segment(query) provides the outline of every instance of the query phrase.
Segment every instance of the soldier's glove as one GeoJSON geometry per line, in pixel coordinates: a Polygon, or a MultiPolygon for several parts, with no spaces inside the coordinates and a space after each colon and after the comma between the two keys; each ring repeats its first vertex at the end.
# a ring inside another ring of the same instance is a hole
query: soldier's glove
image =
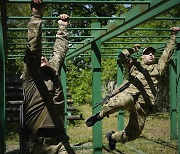
{"type": "Polygon", "coordinates": [[[130,55],[138,51],[141,47],[139,44],[135,44],[133,48],[128,48],[127,50],[129,51],[130,55]]]}
{"type": "Polygon", "coordinates": [[[172,30],[172,34],[176,34],[180,31],[180,27],[172,27],[171,30],[172,30]]]}
{"type": "Polygon", "coordinates": [[[141,45],[139,44],[135,44],[133,48],[131,48],[135,51],[133,52],[137,52],[141,47],[141,45]]]}
{"type": "Polygon", "coordinates": [[[60,14],[59,18],[60,18],[58,21],[59,25],[63,25],[67,27],[68,26],[69,16],[70,15],[64,14],[60,14]]]}

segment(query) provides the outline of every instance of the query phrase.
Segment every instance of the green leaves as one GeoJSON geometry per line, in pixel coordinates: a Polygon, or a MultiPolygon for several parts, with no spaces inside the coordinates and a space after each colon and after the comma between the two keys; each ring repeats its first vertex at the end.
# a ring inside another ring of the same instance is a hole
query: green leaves
{"type": "MultiPolygon", "coordinates": [[[[74,99],[75,103],[82,104],[87,104],[85,103],[91,104],[92,92],[92,72],[91,65],[87,64],[89,63],[89,60],[84,60],[84,61],[82,64],[82,65],[76,63],[76,65],[74,65],[73,61],[67,63],[67,84],[68,90],[71,94],[73,99],[74,99]]],[[[114,59],[107,59],[107,58],[102,60],[102,86],[105,89],[110,81],[116,80],[117,70],[116,60],[114,59]]]]}
{"type": "Polygon", "coordinates": [[[91,94],[92,92],[91,87],[92,77],[91,72],[92,74],[91,68],[85,65],[85,63],[84,62],[83,66],[74,65],[74,63],[72,61],[67,63],[67,84],[68,90],[71,94],[73,99],[74,99],[75,103],[82,104],[90,103],[91,101],[91,94]],[[80,67],[84,67],[83,69],[80,67]]]}

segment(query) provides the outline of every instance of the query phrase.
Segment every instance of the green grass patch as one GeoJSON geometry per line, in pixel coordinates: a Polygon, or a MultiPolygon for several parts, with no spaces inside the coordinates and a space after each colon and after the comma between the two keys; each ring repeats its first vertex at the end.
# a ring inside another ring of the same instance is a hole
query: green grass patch
{"type": "MultiPolygon", "coordinates": [[[[117,143],[117,145],[116,149],[112,152],[108,150],[108,142],[105,136],[106,133],[113,130],[117,130],[117,124],[118,126],[117,117],[117,113],[110,115],[109,118],[105,117],[102,122],[102,130],[103,150],[103,154],[115,153],[116,154],[122,153],[123,154],[132,154],[136,153],[143,154],[178,154],[178,145],[177,140],[170,140],[170,117],[169,113],[154,113],[147,117],[146,123],[143,131],[140,137],[134,141],[129,142],[125,144],[117,143]]],[[[92,113],[92,108],[88,105],[81,105],[79,108],[81,112],[83,115],[84,120],[80,120],[74,125],[68,125],[67,129],[67,133],[70,137],[70,143],[76,147],[76,149],[79,145],[79,147],[83,146],[85,147],[92,146],[92,142],[93,138],[92,134],[92,130],[91,126],[90,128],[85,125],[85,121],[92,113]]],[[[14,125],[12,129],[12,130],[7,133],[6,139],[6,143],[10,145],[18,145],[19,138],[17,130],[14,130],[14,125]]],[[[84,148],[85,149],[81,149],[75,150],[79,154],[86,154],[92,153],[92,149],[84,148]]],[[[125,112],[124,123],[125,126],[128,123],[129,113],[125,112]]]]}

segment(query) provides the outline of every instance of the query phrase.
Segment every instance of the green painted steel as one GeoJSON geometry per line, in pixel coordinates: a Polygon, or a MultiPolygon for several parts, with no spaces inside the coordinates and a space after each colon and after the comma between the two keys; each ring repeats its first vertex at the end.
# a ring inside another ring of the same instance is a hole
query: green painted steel
{"type": "MultiPolygon", "coordinates": [[[[117,56],[117,52],[116,54],[115,50],[120,49],[125,49],[128,47],[114,47],[110,46],[112,47],[107,47],[101,46],[101,49],[103,49],[103,52],[101,52],[102,57],[105,58],[103,57],[108,57],[108,58],[112,57],[116,58],[117,56]],[[109,50],[110,49],[112,50],[109,50]]],[[[24,47],[19,47],[13,48],[13,52],[12,50],[11,54],[8,54],[8,59],[13,59],[22,58],[24,56],[24,52],[19,51],[19,50],[23,50],[25,49],[25,45],[24,47]],[[18,51],[18,52],[16,51],[17,49],[18,51]]],[[[150,44],[154,46],[158,52],[156,55],[157,58],[159,58],[161,53],[163,52],[161,50],[165,48],[165,44],[169,43],[167,42],[163,42],[165,43],[160,42],[158,45],[158,43],[154,44],[149,42],[146,43],[149,44],[150,44]]],[[[52,47],[47,47],[43,46],[43,53],[48,56],[51,56],[51,51],[50,53],[48,49],[53,49],[53,45],[52,47]]],[[[141,55],[142,51],[143,48],[141,48],[139,52],[133,55],[136,59],[137,58],[141,55]]],[[[90,57],[90,53],[87,53],[83,54],[79,54],[79,56],[81,56],[90,57]]],[[[130,44],[137,44],[136,42],[132,43],[130,41],[130,44]]],[[[76,49],[73,47],[69,47],[69,49],[76,49]]],[[[180,38],[180,37],[177,36],[177,38],[180,38]]],[[[51,44],[53,43],[52,41],[51,44]]],[[[146,44],[145,42],[144,44],[146,44]]],[[[127,43],[128,45],[128,42],[127,43]]]]}
{"type": "MultiPolygon", "coordinates": [[[[164,28],[165,29],[161,28],[132,28],[132,30],[147,31],[172,31],[170,29],[164,28]]],[[[68,30],[107,30],[107,28],[103,27],[104,28],[98,27],[100,28],[68,28],[68,30]]],[[[24,27],[20,28],[8,28],[9,31],[27,31],[27,28],[22,28],[24,27]]],[[[56,30],[57,32],[58,28],[42,28],[42,30],[56,30]]]]}
{"type": "Polygon", "coordinates": [[[169,76],[170,82],[170,87],[169,85],[170,93],[170,138],[173,139],[177,139],[177,106],[176,93],[177,95],[176,88],[176,80],[177,82],[176,77],[177,67],[176,60],[173,60],[171,65],[170,66],[170,78],[169,76]]]}
{"type": "MultiPolygon", "coordinates": [[[[180,74],[180,39],[177,39],[178,45],[177,52],[176,50],[177,56],[177,97],[178,111],[178,153],[180,153],[180,82],[179,78],[180,74]]],[[[180,36],[180,33],[178,33],[178,36],[180,36]]]]}
{"type": "Polygon", "coordinates": [[[180,20],[180,17],[156,17],[155,20],[180,20]]]}
{"type": "MultiPolygon", "coordinates": [[[[155,35],[151,36],[153,35],[149,36],[150,35],[137,36],[130,35],[128,36],[117,36],[117,38],[168,38],[169,40],[169,36],[161,36],[157,35],[159,36],[153,36],[155,35]]],[[[177,38],[178,38],[178,37],[177,36],[177,38]]]]}
{"type": "MultiPolygon", "coordinates": [[[[167,44],[167,42],[104,42],[104,44],[120,44],[118,45],[125,44],[167,44]]],[[[8,43],[8,45],[25,45],[28,43],[26,42],[16,42],[12,43],[8,43]]],[[[84,44],[84,42],[69,42],[69,44],[84,44]]],[[[50,44],[54,44],[54,42],[42,42],[42,45],[50,44]]]]}
{"type": "Polygon", "coordinates": [[[6,56],[5,54],[7,50],[7,42],[5,41],[7,36],[6,34],[7,34],[6,28],[7,26],[6,20],[2,17],[5,17],[6,15],[6,1],[1,4],[0,5],[0,154],[4,154],[5,152],[5,60],[6,56]]]}
{"type": "MultiPolygon", "coordinates": [[[[71,20],[77,20],[85,18],[89,20],[94,19],[98,19],[100,18],[105,20],[108,19],[112,20],[117,18],[118,20],[111,22],[106,26],[102,28],[100,27],[99,23],[93,23],[91,28],[68,28],[68,30],[92,30],[92,36],[70,36],[70,38],[75,38],[77,37],[86,38],[85,40],[78,42],[69,42],[72,44],[78,44],[74,47],[70,47],[67,56],[67,60],[72,58],[72,57],[80,55],[86,57],[91,55],[85,51],[93,49],[91,57],[92,58],[93,76],[92,91],[93,89],[92,98],[92,106],[96,103],[101,101],[101,58],[117,58],[117,54],[115,51],[114,53],[104,52],[105,49],[110,49],[115,50],[123,47],[110,47],[100,46],[103,44],[136,44],[134,43],[143,44],[157,44],[162,45],[168,42],[104,42],[109,40],[116,37],[121,38],[153,38],[166,38],[169,36],[118,36],[129,30],[144,31],[170,31],[170,29],[164,28],[133,28],[150,19],[154,18],[154,20],[180,20],[180,17],[155,17],[165,11],[179,4],[180,4],[180,0],[172,0],[130,1],[114,1],[108,0],[104,1],[100,0],[92,1],[94,0],[44,0],[45,3],[72,3],[87,4],[94,3],[135,4],[140,4],[133,8],[128,12],[126,14],[122,14],[121,17],[70,17],[71,20]],[[101,49],[103,49],[103,54],[101,49]]],[[[177,113],[177,107],[176,105],[178,104],[178,111],[180,111],[180,86],[179,79],[178,77],[177,84],[175,78],[176,74],[179,78],[180,71],[180,52],[178,47],[177,54],[177,65],[174,67],[177,68],[177,73],[173,67],[171,67],[170,72],[170,87],[171,115],[171,139],[180,138],[180,133],[177,134],[177,114],[179,118],[180,117],[180,112],[177,113]],[[177,88],[177,94],[175,89],[177,88]]],[[[0,130],[0,154],[3,146],[4,149],[4,123],[5,115],[4,106],[1,106],[5,102],[4,93],[5,93],[4,88],[4,55],[0,55],[0,56],[3,59],[0,61],[3,65],[0,65],[2,69],[0,76],[1,80],[0,89],[3,95],[4,96],[0,95],[2,103],[0,101],[0,109],[4,111],[0,113],[3,115],[0,117],[0,125],[2,122],[2,126],[3,131],[0,130]]],[[[102,153],[102,122],[98,122],[93,128],[93,153],[102,153]]],[[[65,66],[61,72],[61,77],[66,102],[66,79],[65,66]]],[[[14,48],[12,54],[8,54],[8,59],[13,59],[22,58],[23,54],[21,53],[14,53],[15,49],[14,48]]],[[[119,124],[118,129],[121,130],[123,129],[124,118],[122,119],[123,112],[119,112],[118,121],[122,124],[119,124]]],[[[27,3],[31,2],[31,0],[8,0],[8,3],[27,3]]],[[[123,77],[119,66],[118,71],[117,81],[118,79],[118,86],[122,81],[123,77]]],[[[23,20],[29,19],[29,17],[21,17],[11,16],[6,19],[12,20],[16,19],[23,20]]],[[[27,31],[27,28],[7,28],[8,31],[27,31]]],[[[3,48],[2,41],[0,41],[0,47],[1,49],[0,54],[4,54],[6,50],[3,48]]],[[[93,114],[98,112],[101,108],[100,106],[93,110],[93,114]]],[[[59,17],[42,17],[45,19],[49,19],[54,20],[59,17]]],[[[43,28],[43,30],[57,30],[57,28],[43,28]]],[[[178,132],[180,132],[180,118],[178,119],[178,132]]],[[[180,139],[178,142],[178,150],[180,154],[180,139]]],[[[54,36],[44,36],[44,38],[54,38],[54,36]]],[[[49,55],[49,51],[44,51],[48,57],[49,55]]],[[[18,45],[18,43],[14,43],[12,44],[7,44],[10,45],[18,45]]],[[[140,54],[134,55],[136,59],[140,54]]],[[[178,36],[178,42],[180,42],[180,36],[178,36]]],[[[44,42],[43,44],[52,44],[50,43],[44,42]]],[[[46,47],[46,49],[51,48],[53,47],[46,47]]],[[[23,43],[19,43],[19,45],[23,45],[23,43]]],[[[67,122],[66,120],[65,125],[66,127],[67,122]]],[[[11,40],[11,37],[7,38],[11,40]]],[[[25,36],[24,39],[28,39],[25,36]]],[[[20,37],[15,39],[21,39],[20,37]]],[[[17,46],[22,49],[21,46],[17,46]]],[[[65,110],[67,109],[67,103],[65,110]]],[[[1,36],[0,40],[3,38],[1,36]]]]}
{"type": "MultiPolygon", "coordinates": [[[[97,16],[91,17],[84,17],[80,16],[82,17],[72,17],[68,18],[71,20],[86,19],[91,19],[89,20],[94,19],[112,19],[110,20],[117,19],[125,19],[125,17],[120,17],[116,16],[110,17],[101,17],[97,16]]],[[[11,20],[29,20],[30,18],[31,17],[19,16],[8,16],[7,18],[11,20]]],[[[157,17],[153,20],[180,20],[180,18],[178,17],[157,17]]],[[[48,20],[56,20],[60,17],[56,16],[58,17],[45,17],[44,15],[43,19],[48,20]]]]}
{"type": "Polygon", "coordinates": [[[95,40],[101,39],[101,42],[104,42],[114,37],[119,35],[128,30],[133,28],[138,25],[152,18],[169,9],[175,6],[180,3],[179,0],[166,0],[168,1],[161,0],[157,0],[155,1],[151,1],[151,4],[149,5],[141,4],[143,5],[138,5],[135,7],[131,9],[132,10],[128,12],[123,15],[125,18],[125,22],[119,21],[115,21],[104,27],[108,29],[105,31],[101,31],[101,35],[100,36],[96,36],[93,40],[89,39],[86,44],[79,46],[77,46],[76,50],[72,51],[74,52],[69,52],[69,54],[67,54],[67,60],[91,48],[91,43],[94,39],[95,40]],[[152,12],[152,8],[153,6],[153,10],[152,12]]]}
{"type": "MultiPolygon", "coordinates": [[[[96,28],[82,28],[78,27],[80,28],[66,28],[69,30],[107,30],[107,28],[100,28],[102,27],[96,28]]],[[[8,28],[8,31],[27,31],[27,28],[8,28]]],[[[42,30],[51,30],[56,31],[59,29],[57,28],[42,28],[42,30]]]]}
{"type": "MultiPolygon", "coordinates": [[[[80,3],[78,4],[83,3],[84,5],[84,3],[88,4],[89,2],[89,4],[96,3],[102,3],[106,4],[110,3],[119,4],[147,4],[145,3],[149,4],[151,2],[149,1],[127,1],[111,0],[107,0],[101,1],[103,0],[99,0],[93,1],[95,0],[43,0],[43,2],[48,3],[80,3]]],[[[9,2],[14,3],[28,3],[32,1],[30,0],[9,0],[9,2]]]]}
{"type": "MultiPolygon", "coordinates": [[[[26,42],[16,42],[12,43],[8,43],[8,45],[26,45],[28,43],[26,42]]],[[[85,42],[69,42],[69,44],[83,44],[85,42]]],[[[54,44],[54,42],[42,42],[42,45],[47,44],[54,44]]]]}
{"type": "Polygon", "coordinates": [[[102,41],[103,42],[113,37],[118,35],[119,34],[128,30],[129,29],[133,28],[141,23],[142,23],[153,17],[154,17],[167,10],[177,5],[178,4],[180,4],[179,0],[166,0],[168,1],[161,0],[157,0],[155,1],[151,1],[150,7],[149,5],[139,5],[131,10],[131,11],[126,13],[125,15],[126,19],[125,23],[117,22],[112,23],[107,26],[107,31],[109,31],[109,34],[107,35],[103,35],[101,39],[102,41]],[[152,7],[155,7],[152,12],[151,9],[152,7]],[[123,27],[122,25],[123,23],[123,27]]]}
{"type": "MultiPolygon", "coordinates": [[[[87,19],[85,20],[90,19],[88,20],[97,19],[103,19],[118,20],[116,19],[120,20],[120,19],[124,20],[126,18],[122,17],[116,17],[118,16],[109,17],[103,17],[95,16],[93,17],[71,17],[68,19],[72,20],[87,19]]],[[[13,20],[29,20],[30,18],[31,17],[19,16],[9,16],[8,19],[13,20]]],[[[57,17],[43,17],[43,19],[48,20],[55,20],[59,19],[58,15],[57,17]]]]}
{"type": "Polygon", "coordinates": [[[5,62],[4,53],[3,36],[2,23],[0,20],[0,153],[3,154],[5,151],[5,62]]]}
{"type": "MultiPolygon", "coordinates": [[[[141,36],[136,36],[131,35],[127,36],[118,36],[115,38],[168,38],[169,40],[169,36],[147,36],[149,35],[145,36],[147,35],[141,36]]],[[[69,39],[74,38],[93,38],[93,36],[69,36],[69,39]]],[[[27,36],[19,36],[21,37],[17,36],[19,37],[7,37],[7,39],[27,39],[27,36]]],[[[54,38],[57,36],[44,36],[41,38],[54,38]]],[[[178,35],[177,38],[179,38],[178,35]]]]}
{"type": "MultiPolygon", "coordinates": [[[[93,38],[93,36],[69,36],[69,38],[93,38]]],[[[20,36],[16,37],[7,37],[7,39],[27,39],[27,36],[23,36],[19,37],[20,36]]],[[[42,36],[42,38],[56,38],[56,36],[52,35],[54,36],[42,36]]]]}
{"type": "MultiPolygon", "coordinates": [[[[123,68],[122,64],[118,63],[118,67],[117,80],[117,86],[121,85],[123,81],[124,76],[123,73],[123,68]]],[[[123,130],[124,128],[124,111],[119,111],[118,116],[118,130],[123,130]]],[[[122,51],[118,51],[118,55],[120,52],[122,51]]]]}
{"type": "MultiPolygon", "coordinates": [[[[95,106],[95,104],[100,102],[101,100],[101,57],[100,46],[101,44],[100,39],[99,41],[93,42],[92,43],[92,53],[91,58],[92,56],[92,73],[93,71],[92,80],[92,106],[95,106]]],[[[93,153],[96,154],[102,154],[102,121],[98,122],[93,126],[93,153]]],[[[98,108],[93,109],[93,114],[94,114],[101,110],[101,106],[96,107],[98,108]]],[[[100,24],[98,23],[92,23],[92,27],[100,27],[100,24]]],[[[92,32],[91,32],[93,36],[95,34],[93,30],[92,32]]],[[[96,34],[97,36],[97,33],[96,34]]]]}
{"type": "Polygon", "coordinates": [[[124,44],[167,44],[167,42],[104,42],[104,44],[121,44],[119,45],[124,44]]]}
{"type": "Polygon", "coordinates": [[[65,115],[64,124],[66,131],[67,129],[67,91],[66,86],[67,88],[66,83],[66,65],[64,64],[61,70],[61,72],[60,77],[63,89],[63,91],[65,102],[65,115]]]}
{"type": "Polygon", "coordinates": [[[133,30],[146,31],[172,31],[168,28],[133,28],[133,30]]]}

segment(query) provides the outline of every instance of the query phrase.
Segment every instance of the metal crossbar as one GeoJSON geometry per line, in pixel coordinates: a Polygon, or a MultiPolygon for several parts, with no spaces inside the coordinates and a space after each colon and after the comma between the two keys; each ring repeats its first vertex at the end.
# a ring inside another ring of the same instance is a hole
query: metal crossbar
{"type": "MultiPolygon", "coordinates": [[[[91,0],[43,0],[44,3],[72,3],[85,4],[89,4],[100,3],[109,4],[107,3],[113,4],[111,3],[116,4],[149,4],[152,2],[150,1],[130,1],[126,0],[128,1],[110,0],[95,0],[97,1],[91,0]]],[[[30,0],[9,0],[9,2],[14,3],[28,3],[32,1],[30,0]]]]}
{"type": "MultiPolygon", "coordinates": [[[[124,49],[126,45],[131,46],[136,43],[141,44],[149,45],[150,44],[154,45],[159,53],[161,52],[160,46],[164,48],[164,46],[169,38],[168,34],[170,31],[169,27],[167,28],[162,27],[158,28],[143,28],[139,26],[147,21],[154,20],[164,20],[164,22],[170,22],[179,23],[180,18],[178,16],[174,17],[169,15],[168,17],[159,15],[166,11],[170,10],[175,7],[180,5],[180,0],[151,0],[147,1],[125,0],[80,0],[42,0],[46,3],[54,5],[59,4],[79,4],[83,5],[90,4],[104,4],[108,5],[111,4],[122,5],[127,4],[131,6],[127,12],[118,16],[107,17],[91,16],[70,17],[70,22],[74,20],[80,21],[85,19],[89,21],[87,27],[70,27],[67,29],[73,33],[69,38],[70,42],[69,50],[67,54],[66,60],[69,60],[75,57],[79,56],[84,57],[88,57],[92,58],[95,63],[92,64],[93,68],[97,71],[92,73],[97,73],[98,79],[100,79],[100,73],[101,68],[99,62],[101,57],[106,58],[117,58],[117,56],[120,52],[120,50],[124,49]],[[104,27],[98,26],[90,26],[91,20],[94,21],[102,20],[106,20],[108,24],[104,27]],[[144,35],[143,36],[143,32],[153,32],[156,34],[154,36],[144,35]],[[88,36],[80,35],[85,31],[89,31],[88,36]],[[80,36],[73,36],[74,31],[78,31],[80,36]],[[158,31],[164,32],[163,36],[158,35],[158,31]],[[130,36],[131,32],[137,32],[137,36],[134,34],[130,36]],[[157,39],[161,39],[164,40],[158,43],[157,39]],[[98,53],[91,53],[92,49],[98,53]],[[132,40],[139,38],[138,40],[134,41],[132,40]],[[139,39],[145,40],[141,42],[139,39]],[[91,48],[96,47],[97,44],[97,48],[91,48]]],[[[14,22],[19,22],[27,20],[30,18],[28,15],[24,16],[7,16],[7,3],[18,3],[16,4],[22,3],[22,5],[26,4],[31,2],[31,0],[8,0],[3,2],[0,6],[0,13],[1,17],[0,28],[3,30],[0,30],[1,39],[0,44],[0,53],[1,63],[4,62],[5,57],[4,53],[7,54],[7,60],[12,60],[20,58],[23,58],[24,54],[23,50],[25,49],[27,42],[27,36],[25,36],[25,32],[27,32],[27,28],[13,27],[8,26],[9,21],[14,22]],[[16,32],[22,35],[20,36],[16,36],[15,33],[16,32]]],[[[1,96],[0,108],[1,110],[0,123],[4,127],[4,120],[5,118],[3,110],[5,102],[4,97],[4,65],[0,65],[0,69],[2,73],[0,74],[1,84],[0,83],[1,96]]],[[[44,40],[43,44],[43,48],[45,55],[49,56],[51,55],[53,40],[56,37],[51,35],[52,36],[43,36],[43,39],[52,39],[51,43],[46,41],[48,40],[44,40]]],[[[0,134],[0,153],[4,153],[4,146],[5,148],[4,139],[4,129],[3,127],[0,134]]],[[[50,27],[48,28],[43,28],[43,32],[46,31],[51,32],[56,31],[59,29],[50,27]]],[[[51,17],[47,16],[42,18],[45,20],[57,20],[59,17],[51,17]]],[[[136,55],[134,55],[135,57],[141,55],[141,52],[136,55]]],[[[177,60],[175,55],[173,59],[177,60]]],[[[100,149],[99,145],[96,149],[100,149]]],[[[95,153],[99,153],[95,149],[95,153]]],[[[94,98],[99,98],[99,96],[94,98]]],[[[179,39],[179,36],[176,38],[179,39]]],[[[179,59],[177,62],[179,63],[179,59]]],[[[95,86],[95,80],[94,83],[95,86]]],[[[179,150],[180,153],[180,147],[179,150]]]]}

